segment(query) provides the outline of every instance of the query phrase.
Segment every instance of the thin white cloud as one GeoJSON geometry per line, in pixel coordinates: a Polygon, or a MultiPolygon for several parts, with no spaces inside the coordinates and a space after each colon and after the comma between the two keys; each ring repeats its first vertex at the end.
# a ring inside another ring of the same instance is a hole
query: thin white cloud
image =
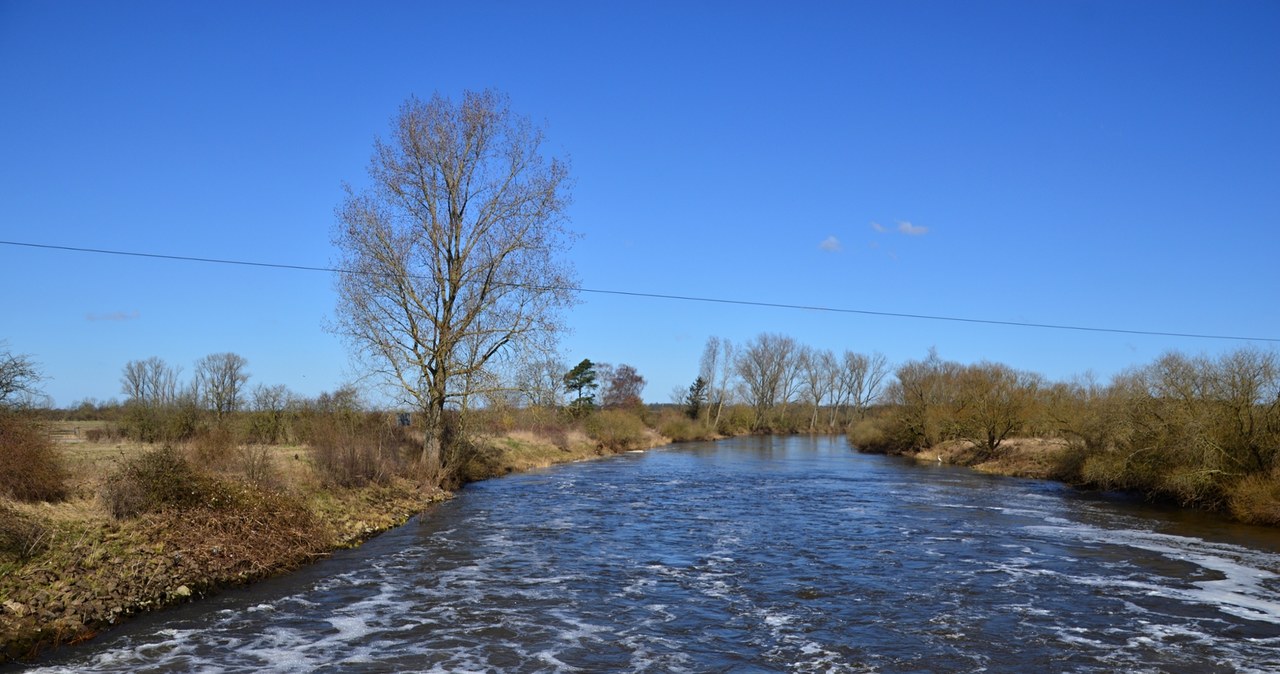
{"type": "Polygon", "coordinates": [[[86,314],[85,319],[92,322],[103,321],[126,321],[140,319],[140,313],[136,310],[129,312],[114,312],[102,314],[86,314]]]}
{"type": "Polygon", "coordinates": [[[842,250],[842,246],[838,239],[834,236],[829,236],[820,243],[819,246],[822,250],[830,252],[838,252],[842,250]]]}
{"type": "Polygon", "coordinates": [[[928,227],[922,226],[916,226],[907,221],[900,221],[899,220],[897,230],[902,233],[911,236],[921,236],[927,234],[929,230],[928,227]]]}
{"type": "Polygon", "coordinates": [[[879,233],[884,233],[888,231],[888,229],[880,223],[872,221],[870,225],[873,230],[879,233]]]}

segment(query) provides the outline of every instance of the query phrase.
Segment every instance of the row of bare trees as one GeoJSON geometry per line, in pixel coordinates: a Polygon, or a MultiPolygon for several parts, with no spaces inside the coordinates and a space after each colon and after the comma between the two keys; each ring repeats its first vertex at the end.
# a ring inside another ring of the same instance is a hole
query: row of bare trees
{"type": "MultiPolygon", "coordinates": [[[[235,353],[227,352],[207,355],[196,361],[192,379],[185,385],[180,383],[181,367],[170,365],[159,357],[130,361],[123,367],[121,378],[121,391],[126,397],[127,403],[148,407],[165,407],[185,402],[201,405],[221,417],[242,409],[248,401],[245,388],[250,376],[247,359],[235,353]]],[[[253,393],[253,401],[273,407],[279,394],[278,387],[261,387],[253,393]]]]}
{"type": "Polygon", "coordinates": [[[706,423],[713,428],[720,426],[727,404],[740,403],[751,409],[750,430],[799,430],[811,432],[829,432],[842,429],[854,419],[861,418],[880,396],[890,372],[886,357],[878,353],[868,355],[846,350],[841,354],[800,344],[791,337],[774,333],[762,333],[742,345],[714,336],[708,339],[703,351],[698,378],[683,396],[689,409],[696,409],[706,423]]]}
{"type": "Polygon", "coordinates": [[[192,378],[183,382],[181,366],[171,365],[159,357],[129,361],[123,366],[120,380],[126,412],[120,422],[123,434],[143,441],[188,439],[199,432],[206,416],[211,416],[219,424],[242,413],[248,413],[246,435],[256,441],[277,442],[287,437],[287,412],[306,402],[284,385],[261,384],[249,389],[248,359],[234,353],[227,352],[206,355],[195,362],[192,378]]]}

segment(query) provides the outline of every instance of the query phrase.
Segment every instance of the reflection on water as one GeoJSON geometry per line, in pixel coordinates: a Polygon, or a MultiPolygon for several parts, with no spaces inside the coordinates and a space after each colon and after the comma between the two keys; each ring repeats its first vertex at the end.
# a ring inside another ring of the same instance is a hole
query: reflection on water
{"type": "Polygon", "coordinates": [[[956,672],[987,671],[1280,672],[1280,538],[1271,530],[1228,525],[1075,494],[1064,487],[852,453],[840,438],[742,438],[627,455],[477,484],[417,521],[300,573],[135,622],[93,644],[58,656],[36,671],[645,671],[956,672]]]}

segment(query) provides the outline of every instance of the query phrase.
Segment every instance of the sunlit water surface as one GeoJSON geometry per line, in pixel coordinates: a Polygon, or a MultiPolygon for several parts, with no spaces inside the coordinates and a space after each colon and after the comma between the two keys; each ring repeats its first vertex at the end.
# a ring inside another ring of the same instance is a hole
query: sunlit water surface
{"type": "Polygon", "coordinates": [[[1280,672],[1280,537],[1274,532],[1086,496],[1055,484],[984,476],[964,470],[856,454],[839,438],[742,438],[631,454],[476,484],[408,525],[295,574],[144,618],[40,664],[34,671],[177,672],[597,671],[998,672],[1280,672]]]}

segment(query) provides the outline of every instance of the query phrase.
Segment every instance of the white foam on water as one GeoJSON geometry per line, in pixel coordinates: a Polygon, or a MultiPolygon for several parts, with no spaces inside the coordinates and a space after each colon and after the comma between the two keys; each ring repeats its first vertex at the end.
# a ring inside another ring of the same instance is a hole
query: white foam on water
{"type": "Polygon", "coordinates": [[[339,632],[332,638],[337,641],[351,641],[368,635],[372,630],[364,617],[352,615],[327,618],[327,621],[339,632]]]}
{"type": "Polygon", "coordinates": [[[1077,627],[1063,627],[1058,630],[1056,635],[1058,639],[1066,643],[1086,647],[1093,650],[1110,650],[1111,646],[1100,640],[1091,638],[1087,635],[1091,634],[1089,629],[1077,627]]]}
{"type": "Polygon", "coordinates": [[[764,617],[764,623],[769,626],[774,628],[783,626],[789,624],[794,620],[794,616],[787,615],[771,614],[766,613],[764,617]]]}
{"type": "Polygon", "coordinates": [[[601,641],[597,634],[611,632],[611,627],[594,624],[570,614],[562,610],[555,610],[547,613],[567,627],[561,627],[557,633],[557,638],[563,641],[581,643],[587,641],[601,641]]]}
{"type": "Polygon", "coordinates": [[[1154,552],[1170,560],[1185,562],[1223,576],[1217,579],[1190,580],[1174,579],[1172,583],[1164,583],[1157,577],[1145,582],[1102,576],[1078,577],[1076,581],[1089,585],[1124,588],[1189,603],[1211,606],[1224,613],[1240,618],[1280,625],[1280,595],[1266,586],[1280,581],[1280,575],[1271,569],[1280,566],[1280,556],[1257,551],[1229,544],[1212,542],[1197,538],[1132,529],[1105,529],[1084,524],[1027,527],[1028,531],[1087,543],[1113,545],[1154,552]]]}
{"type": "Polygon", "coordinates": [[[1217,640],[1214,636],[1203,631],[1193,629],[1189,626],[1184,624],[1158,624],[1143,620],[1137,622],[1141,635],[1131,638],[1131,643],[1136,643],[1154,646],[1163,646],[1187,643],[1194,643],[1211,646],[1216,644],[1217,640]]]}

